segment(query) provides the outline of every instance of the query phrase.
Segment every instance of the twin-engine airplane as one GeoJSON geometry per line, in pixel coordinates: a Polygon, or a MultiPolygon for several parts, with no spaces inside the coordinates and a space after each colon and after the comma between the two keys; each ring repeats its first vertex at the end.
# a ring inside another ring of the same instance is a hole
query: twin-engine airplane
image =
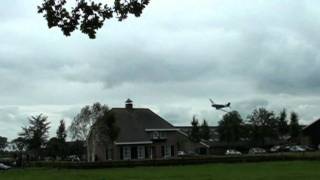
{"type": "Polygon", "coordinates": [[[215,104],[213,100],[211,99],[209,99],[211,103],[211,106],[217,110],[222,110],[220,111],[229,112],[225,110],[223,109],[225,108],[230,108],[231,103],[229,102],[226,104],[215,104]]]}

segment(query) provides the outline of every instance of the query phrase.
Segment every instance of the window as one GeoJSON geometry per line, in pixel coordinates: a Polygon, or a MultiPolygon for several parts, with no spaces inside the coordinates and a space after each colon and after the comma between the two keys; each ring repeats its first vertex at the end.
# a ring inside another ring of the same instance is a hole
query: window
{"type": "Polygon", "coordinates": [[[165,146],[161,146],[161,157],[166,158],[167,158],[171,157],[172,153],[171,150],[171,146],[169,145],[163,145],[165,146]]]}
{"type": "Polygon", "coordinates": [[[165,132],[160,132],[160,138],[162,139],[167,138],[167,133],[165,132]]]}
{"type": "Polygon", "coordinates": [[[168,145],[166,145],[165,148],[165,158],[167,158],[171,157],[171,147],[168,145]]]}
{"type": "Polygon", "coordinates": [[[123,149],[123,159],[126,160],[130,160],[131,158],[131,148],[128,146],[124,146],[123,149]]]}
{"type": "Polygon", "coordinates": [[[145,159],[145,147],[143,146],[138,146],[138,159],[145,159]]]}
{"type": "Polygon", "coordinates": [[[152,137],[152,139],[158,139],[159,137],[159,133],[160,132],[157,131],[153,132],[152,137]]]}
{"type": "Polygon", "coordinates": [[[107,147],[106,150],[106,160],[112,160],[113,152],[113,151],[111,147],[107,147]]]}
{"type": "Polygon", "coordinates": [[[107,160],[112,160],[113,153],[113,149],[112,148],[108,148],[108,153],[107,160]]]}

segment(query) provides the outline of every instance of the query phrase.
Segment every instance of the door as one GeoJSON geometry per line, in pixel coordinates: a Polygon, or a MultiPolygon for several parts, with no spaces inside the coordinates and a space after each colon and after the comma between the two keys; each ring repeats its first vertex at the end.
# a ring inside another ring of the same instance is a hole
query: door
{"type": "Polygon", "coordinates": [[[135,146],[133,147],[131,147],[131,159],[138,159],[138,154],[137,147],[135,146]]]}

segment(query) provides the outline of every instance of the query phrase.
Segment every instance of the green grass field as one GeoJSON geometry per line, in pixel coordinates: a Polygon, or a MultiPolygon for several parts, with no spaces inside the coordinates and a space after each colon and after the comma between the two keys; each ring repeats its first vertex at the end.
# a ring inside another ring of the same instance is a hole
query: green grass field
{"type": "Polygon", "coordinates": [[[85,170],[53,169],[22,169],[12,170],[4,172],[0,172],[0,180],[113,180],[118,179],[124,180],[128,179],[133,180],[148,180],[156,179],[163,180],[188,179],[207,180],[211,179],[222,180],[296,180],[320,180],[320,161],[293,161],[291,162],[274,162],[252,163],[222,164],[191,165],[181,166],[151,167],[122,168],[85,170]]]}

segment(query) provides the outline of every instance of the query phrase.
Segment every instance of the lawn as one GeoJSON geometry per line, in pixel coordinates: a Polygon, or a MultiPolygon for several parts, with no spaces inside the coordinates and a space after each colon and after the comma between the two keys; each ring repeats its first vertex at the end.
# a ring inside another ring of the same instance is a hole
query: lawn
{"type": "Polygon", "coordinates": [[[113,180],[117,179],[124,180],[128,179],[133,180],[152,180],[156,179],[163,180],[170,180],[181,179],[185,180],[189,179],[206,180],[212,179],[221,180],[300,180],[320,180],[320,161],[292,161],[290,162],[274,162],[252,163],[224,164],[189,165],[183,166],[150,167],[123,168],[84,170],[52,169],[42,169],[36,168],[11,170],[6,172],[0,172],[0,180],[113,180]]]}

